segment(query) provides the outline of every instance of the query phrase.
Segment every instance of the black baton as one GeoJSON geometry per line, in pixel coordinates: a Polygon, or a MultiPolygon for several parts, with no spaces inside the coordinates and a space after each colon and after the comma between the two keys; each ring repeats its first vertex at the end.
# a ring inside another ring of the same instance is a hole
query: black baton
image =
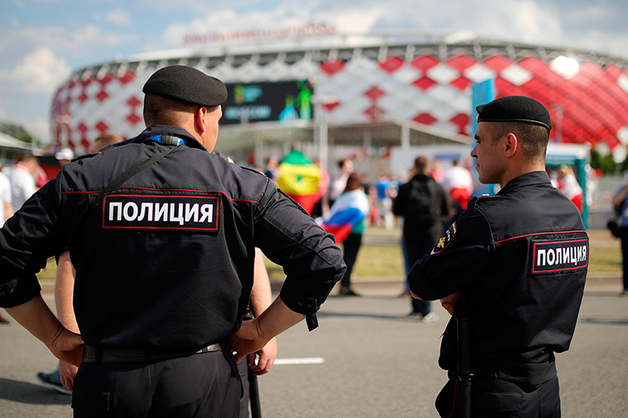
{"type": "MultiPolygon", "coordinates": [[[[248,359],[246,358],[242,360],[247,362],[248,375],[247,375],[249,387],[249,397],[251,412],[251,418],[262,418],[260,398],[257,376],[253,374],[248,365],[248,359]]],[[[242,319],[246,320],[253,319],[254,317],[250,304],[249,304],[246,309],[242,319]]]]}
{"type": "Polygon", "coordinates": [[[258,383],[257,376],[252,373],[250,368],[248,372],[249,393],[251,412],[251,418],[262,418],[260,399],[258,383]]]}
{"type": "Polygon", "coordinates": [[[458,374],[457,374],[459,390],[459,395],[456,402],[457,418],[471,418],[471,392],[472,376],[470,362],[470,346],[469,323],[467,318],[457,318],[457,338],[458,360],[458,374]]]}

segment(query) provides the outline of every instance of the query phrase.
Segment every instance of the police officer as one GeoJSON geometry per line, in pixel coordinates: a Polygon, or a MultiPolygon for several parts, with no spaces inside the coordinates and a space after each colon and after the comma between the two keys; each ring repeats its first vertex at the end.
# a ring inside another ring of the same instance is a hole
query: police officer
{"type": "Polygon", "coordinates": [[[135,138],[110,147],[100,153],[65,165],[57,177],[36,193],[0,232],[0,304],[59,358],[80,366],[74,382],[73,407],[76,418],[108,413],[114,416],[146,416],[149,411],[157,416],[191,417],[196,416],[237,417],[241,387],[235,363],[264,347],[271,338],[305,318],[310,329],[316,327],[316,312],[345,270],[341,252],[330,237],[297,204],[282,194],[265,175],[232,164],[211,152],[217,140],[218,123],[227,92],[222,82],[188,66],[169,66],[156,71],[145,84],[144,118],[148,128],[135,138]],[[47,258],[68,248],[76,271],[74,307],[81,337],[66,330],[43,302],[35,273],[45,265],[47,258]],[[287,277],[279,295],[267,310],[254,320],[241,322],[253,281],[255,247],[259,247],[270,259],[284,267],[287,277]]]}
{"type": "Polygon", "coordinates": [[[559,388],[553,353],[568,350],[572,338],[583,294],[588,262],[588,239],[578,209],[559,190],[553,187],[545,170],[545,156],[551,125],[549,113],[538,101],[527,97],[513,96],[498,99],[477,108],[479,124],[475,136],[476,144],[470,155],[475,159],[480,182],[500,184],[501,188],[495,197],[478,197],[438,242],[432,253],[416,263],[409,275],[410,288],[415,296],[427,300],[441,299],[444,308],[453,314],[442,339],[439,366],[448,371],[449,381],[436,399],[436,407],[442,417],[454,416],[468,405],[455,403],[470,381],[470,417],[560,417],[559,388]]]}

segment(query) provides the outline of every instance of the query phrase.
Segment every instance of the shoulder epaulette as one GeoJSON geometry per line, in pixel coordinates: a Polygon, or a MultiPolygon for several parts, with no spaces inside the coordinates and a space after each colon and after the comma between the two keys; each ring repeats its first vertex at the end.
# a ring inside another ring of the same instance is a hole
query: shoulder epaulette
{"type": "Polygon", "coordinates": [[[90,154],[85,154],[77,157],[72,160],[72,162],[81,160],[86,158],[90,158],[95,156],[98,154],[96,153],[92,153],[90,154]]]}
{"type": "Polygon", "coordinates": [[[474,207],[478,205],[483,201],[486,201],[494,198],[498,196],[492,196],[485,194],[483,195],[472,198],[468,205],[468,209],[474,207]]]}
{"type": "Polygon", "coordinates": [[[253,172],[259,175],[264,175],[262,176],[268,177],[265,174],[254,168],[249,167],[245,166],[238,166],[241,167],[243,169],[250,171],[248,172],[253,172]]]}

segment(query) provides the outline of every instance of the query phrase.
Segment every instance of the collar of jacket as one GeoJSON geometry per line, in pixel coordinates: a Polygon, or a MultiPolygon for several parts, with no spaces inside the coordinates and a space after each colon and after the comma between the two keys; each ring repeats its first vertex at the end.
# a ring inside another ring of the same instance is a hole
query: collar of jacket
{"type": "Polygon", "coordinates": [[[534,171],[519,176],[513,179],[506,184],[496,195],[500,195],[506,193],[515,188],[539,184],[547,184],[551,185],[551,182],[549,176],[546,171],[534,171]]]}
{"type": "Polygon", "coordinates": [[[139,135],[130,142],[142,142],[151,137],[162,135],[175,136],[183,139],[188,147],[201,149],[207,151],[205,147],[195,138],[184,129],[179,127],[167,125],[152,125],[146,129],[139,135]]]}

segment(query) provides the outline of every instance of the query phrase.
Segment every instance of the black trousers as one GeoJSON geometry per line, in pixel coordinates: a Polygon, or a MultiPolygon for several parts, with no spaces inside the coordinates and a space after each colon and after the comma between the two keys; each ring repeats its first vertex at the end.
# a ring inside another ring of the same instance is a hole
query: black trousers
{"type": "Polygon", "coordinates": [[[621,235],[621,246],[622,256],[623,278],[623,286],[624,290],[628,288],[628,227],[620,227],[621,235]]]}
{"type": "Polygon", "coordinates": [[[228,351],[219,351],[149,363],[89,364],[85,363],[81,365],[74,381],[75,389],[72,399],[72,406],[75,418],[96,417],[114,417],[119,418],[204,417],[238,418],[242,388],[234,356],[228,351]]]}
{"type": "MultiPolygon", "coordinates": [[[[430,238],[426,238],[422,240],[410,240],[404,239],[403,245],[405,245],[406,263],[409,268],[406,274],[410,272],[409,271],[415,263],[426,255],[430,253],[436,244],[436,241],[430,238]]],[[[421,314],[424,316],[431,312],[431,302],[417,299],[411,297],[412,313],[421,314]]]]}
{"type": "MultiPolygon", "coordinates": [[[[561,414],[558,377],[556,376],[538,387],[525,389],[514,383],[498,379],[486,377],[475,377],[472,382],[471,397],[471,418],[560,418],[561,414]]],[[[454,418],[458,416],[455,408],[458,392],[456,380],[450,379],[439,394],[436,400],[436,408],[441,417],[454,418]]]]}
{"type": "Polygon", "coordinates": [[[351,276],[353,268],[357,259],[358,253],[360,249],[362,242],[362,234],[356,234],[350,233],[347,237],[343,243],[343,247],[344,251],[343,258],[347,267],[345,274],[341,280],[341,287],[349,289],[351,286],[351,276]]]}
{"type": "Polygon", "coordinates": [[[238,369],[243,389],[243,395],[241,399],[240,406],[239,418],[249,418],[250,414],[249,408],[250,400],[248,373],[248,361],[246,356],[238,365],[238,369]]]}

